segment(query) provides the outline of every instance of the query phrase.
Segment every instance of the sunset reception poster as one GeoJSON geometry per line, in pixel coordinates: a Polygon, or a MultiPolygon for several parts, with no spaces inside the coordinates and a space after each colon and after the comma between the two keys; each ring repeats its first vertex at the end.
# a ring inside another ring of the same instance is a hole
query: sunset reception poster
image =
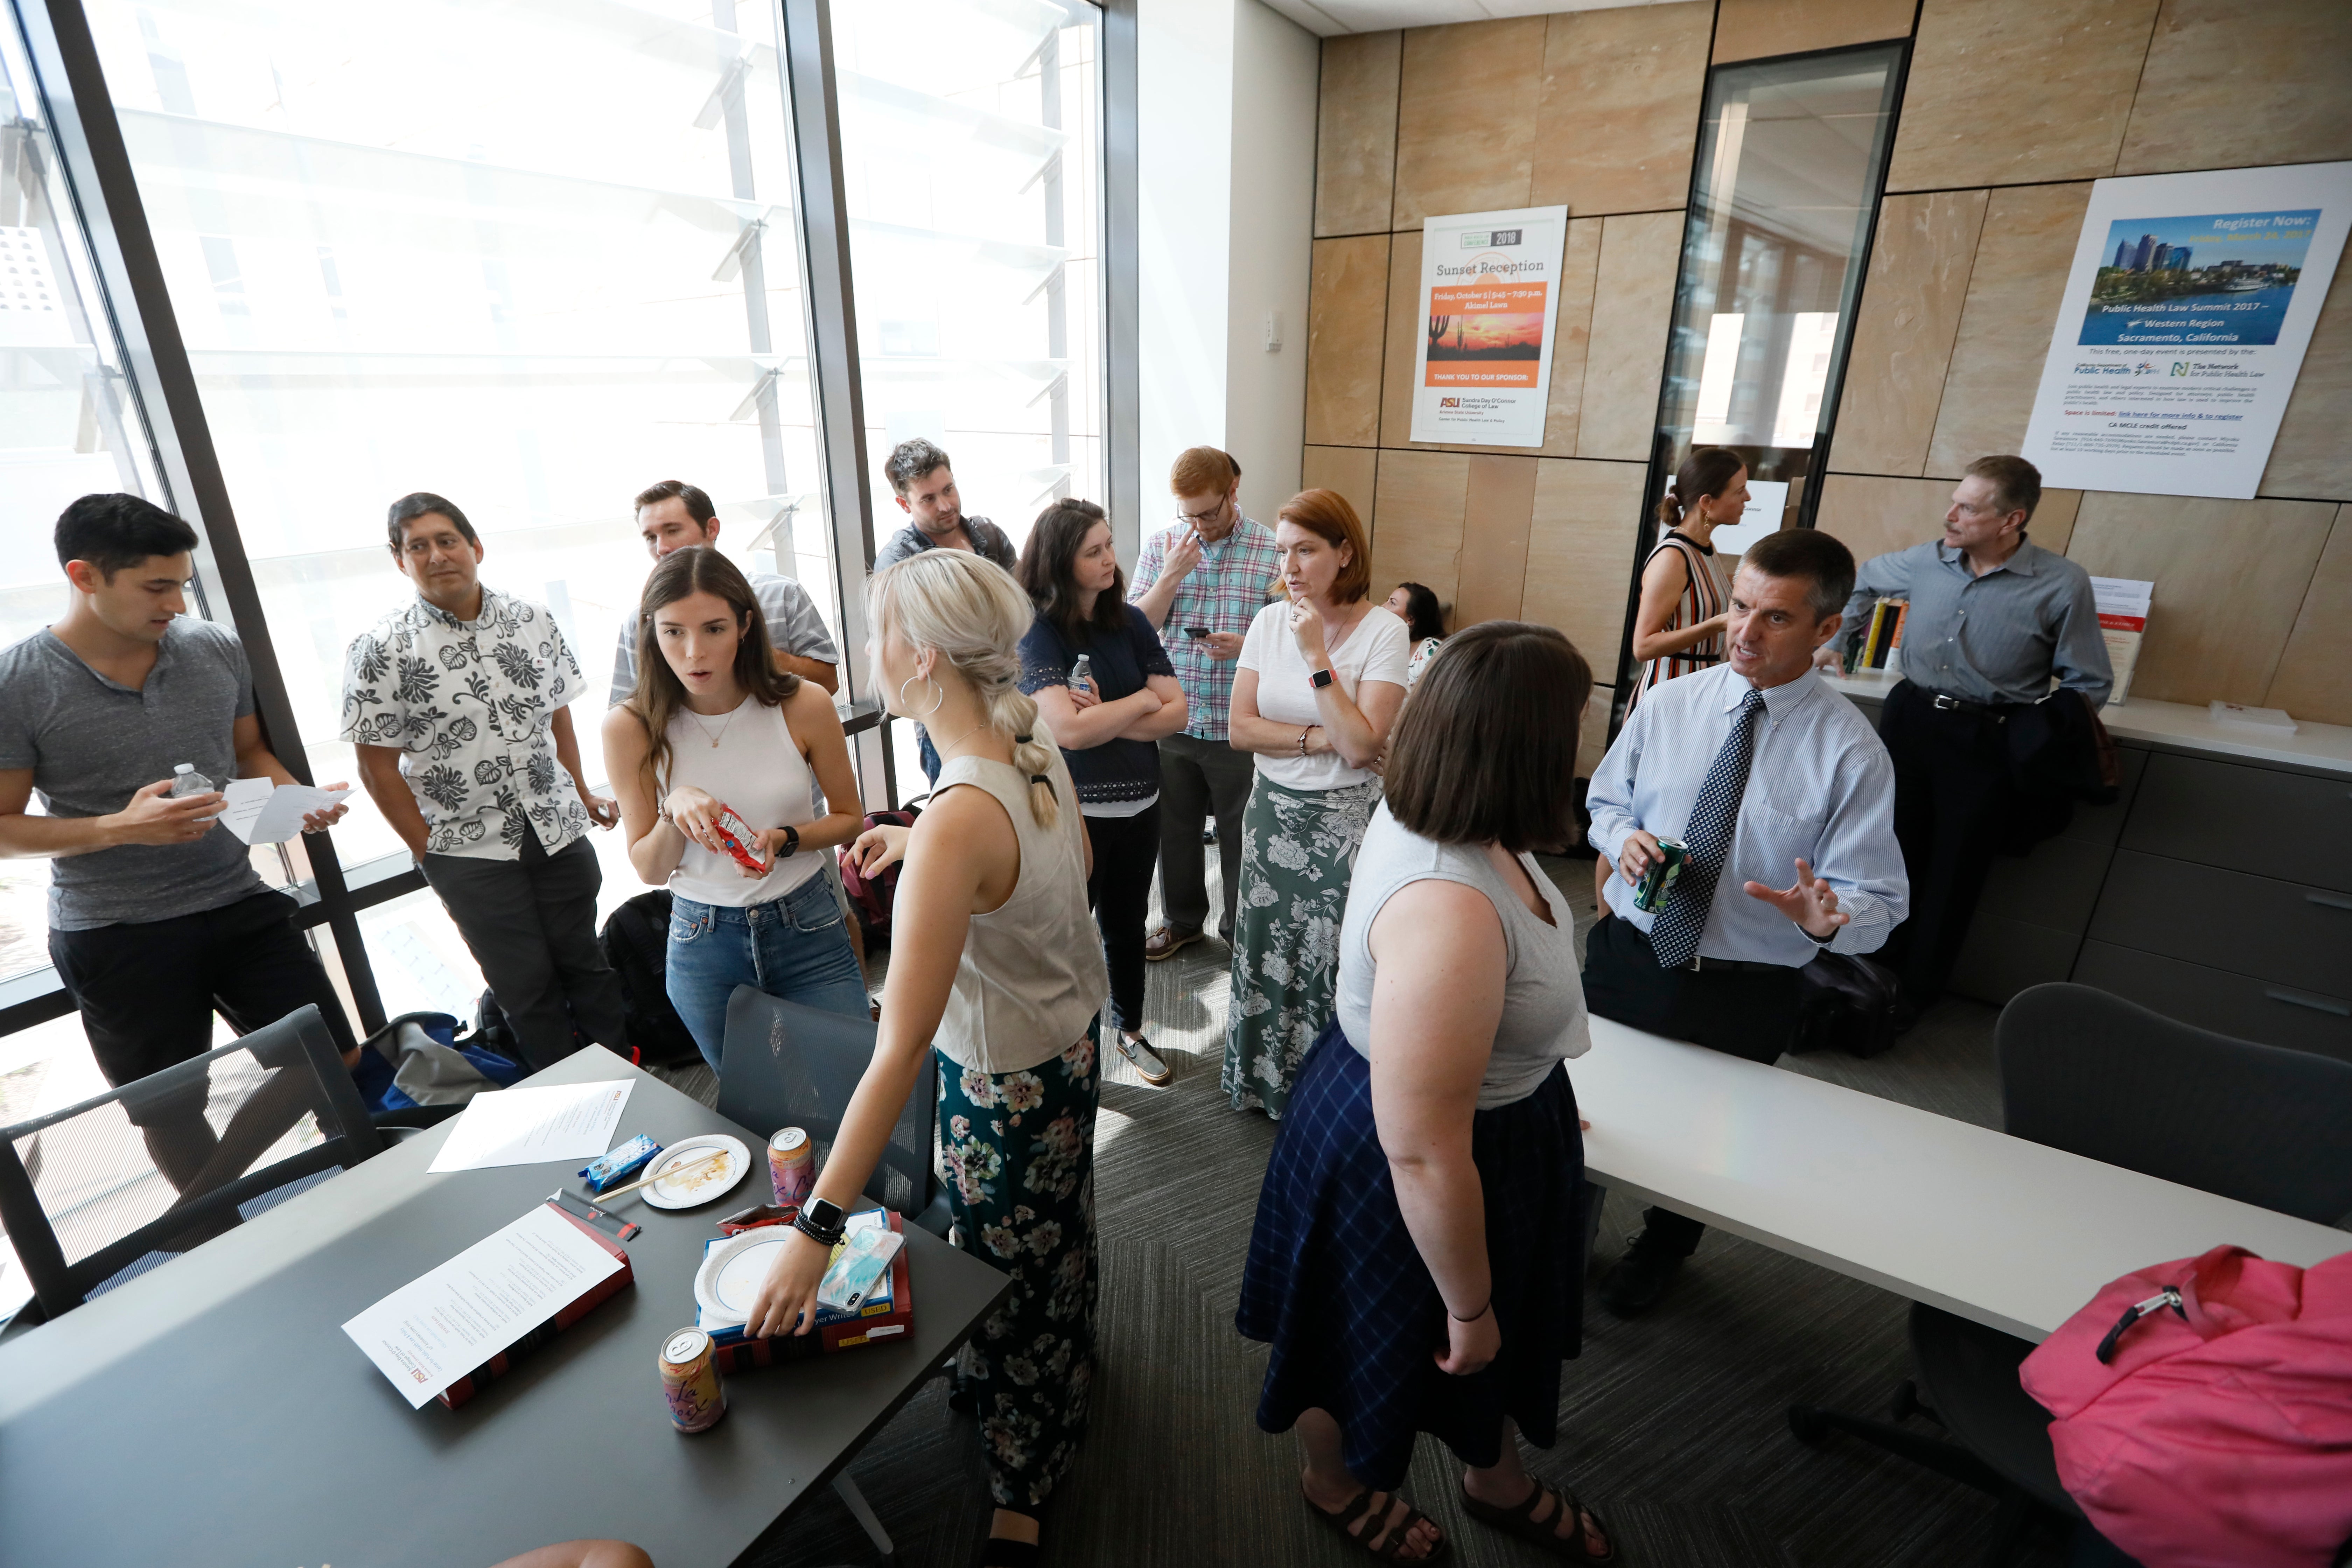
{"type": "Polygon", "coordinates": [[[2255,496],[2352,221],[2352,162],[2097,180],[2094,184],[2022,449],[2053,488],[2237,499],[2255,496]]]}
{"type": "Polygon", "coordinates": [[[1553,206],[1424,218],[1412,440],[1532,448],[1543,444],[1567,207],[1553,206]]]}

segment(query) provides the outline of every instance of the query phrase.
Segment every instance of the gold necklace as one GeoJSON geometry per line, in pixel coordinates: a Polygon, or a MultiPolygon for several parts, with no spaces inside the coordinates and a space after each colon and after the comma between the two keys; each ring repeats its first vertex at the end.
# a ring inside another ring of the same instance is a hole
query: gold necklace
{"type": "Polygon", "coordinates": [[[715,738],[702,722],[702,716],[688,708],[681,710],[694,720],[696,726],[709,738],[711,749],[718,749],[736,713],[740,712],[742,705],[740,701],[737,707],[729,710],[715,738]]]}

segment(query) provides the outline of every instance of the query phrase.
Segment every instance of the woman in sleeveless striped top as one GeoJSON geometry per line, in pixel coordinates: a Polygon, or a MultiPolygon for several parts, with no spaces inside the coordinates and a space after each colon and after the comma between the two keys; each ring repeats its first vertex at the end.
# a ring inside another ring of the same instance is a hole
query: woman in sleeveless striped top
{"type": "Polygon", "coordinates": [[[1722,587],[1711,567],[1713,531],[1738,523],[1748,500],[1747,469],[1736,453],[1722,447],[1699,447],[1681,465],[1673,486],[1659,503],[1658,517],[1668,530],[1651,552],[1643,569],[1633,640],[1633,657],[1645,664],[1629,705],[1629,711],[1653,686],[1720,663],[1725,652],[1723,635],[1727,620],[1722,587]]]}
{"type": "Polygon", "coordinates": [[[830,1247],[805,1230],[814,1208],[819,1230],[857,1202],[911,1092],[931,1093],[939,1104],[937,1144],[958,1247],[1010,1277],[1013,1291],[959,1352],[952,1402],[977,1417],[994,1510],[982,1568],[1029,1568],[1038,1558],[1038,1513],[1069,1467],[1087,1423],[1097,1284],[1091,1159],[1099,1079],[1097,1017],[1110,987],[1087,893],[1091,852],[1070,772],[1033,699],[1019,690],[1020,645],[1034,607],[1008,573],[972,552],[934,549],[878,571],[867,583],[871,662],[888,710],[926,723],[943,763],[929,806],[913,827],[868,829],[851,848],[867,876],[904,858],[894,910],[893,951],[873,1054],[802,1216],[754,1302],[750,1327],[761,1335],[808,1331],[830,1247]]]}
{"type": "MultiPolygon", "coordinates": [[[[1668,530],[1651,552],[1643,571],[1632,644],[1633,658],[1645,662],[1628,704],[1628,714],[1650,689],[1664,681],[1710,668],[1725,657],[1724,630],[1727,621],[1723,588],[1712,567],[1714,530],[1738,523],[1748,500],[1747,469],[1738,454],[1723,447],[1696,447],[1683,462],[1656,514],[1668,530]]],[[[1595,862],[1595,906],[1603,908],[1604,889],[1613,868],[1603,856],[1595,862]]]]}

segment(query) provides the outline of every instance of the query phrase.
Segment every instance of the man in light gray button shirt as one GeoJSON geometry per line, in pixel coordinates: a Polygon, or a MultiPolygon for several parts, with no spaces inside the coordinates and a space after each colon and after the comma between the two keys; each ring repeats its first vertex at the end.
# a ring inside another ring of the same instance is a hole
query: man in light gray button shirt
{"type": "MultiPolygon", "coordinates": [[[[1856,707],[1825,686],[1810,667],[1814,650],[1835,636],[1854,572],[1851,553],[1832,536],[1800,528],[1768,535],[1748,550],[1731,587],[1727,662],[1654,688],[1633,710],[1590,783],[1591,844],[1619,868],[1607,886],[1608,911],[1588,936],[1583,984],[1589,1010],[1604,1017],[1769,1064],[1787,1047],[1797,1023],[1799,970],[1825,950],[1859,955],[1875,951],[1906,910],[1906,887],[1894,826],[1895,780],[1887,752],[1856,707]],[[1633,889],[1658,854],[1662,836],[1684,840],[1690,855],[1660,910],[1636,910],[1633,889]]],[[[1614,1314],[1631,1317],[1655,1304],[1704,1229],[1691,1218],[1654,1206],[1627,1255],[1603,1277],[1599,1296],[1614,1314]]]]}
{"type": "Polygon", "coordinates": [[[1901,659],[1905,679],[1889,692],[1879,727],[1896,775],[1896,828],[1913,891],[1912,916],[1888,942],[1885,958],[1901,973],[1906,1023],[1940,994],[1965,938],[1994,852],[2020,850],[2048,830],[2049,814],[2017,791],[2007,722],[2019,708],[2051,697],[2053,678],[2096,710],[2111,691],[2112,676],[2088,574],[2081,565],[2030,542],[2025,531],[2041,496],[2040,472],[2021,458],[1995,455],[1971,462],[1952,495],[1942,539],[1875,557],[1863,566],[1845,614],[1845,631],[1822,651],[1825,664],[1864,626],[1878,597],[1908,598],[1901,659]]]}

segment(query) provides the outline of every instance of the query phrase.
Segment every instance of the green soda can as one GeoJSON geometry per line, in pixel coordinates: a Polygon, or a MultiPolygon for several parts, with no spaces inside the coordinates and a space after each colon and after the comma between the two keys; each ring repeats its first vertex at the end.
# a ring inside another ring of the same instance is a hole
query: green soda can
{"type": "Polygon", "coordinates": [[[1633,904],[1636,910],[1655,914],[1665,907],[1673,885],[1680,870],[1688,858],[1687,846],[1681,840],[1662,837],[1657,840],[1662,858],[1650,865],[1635,887],[1633,904]]]}

